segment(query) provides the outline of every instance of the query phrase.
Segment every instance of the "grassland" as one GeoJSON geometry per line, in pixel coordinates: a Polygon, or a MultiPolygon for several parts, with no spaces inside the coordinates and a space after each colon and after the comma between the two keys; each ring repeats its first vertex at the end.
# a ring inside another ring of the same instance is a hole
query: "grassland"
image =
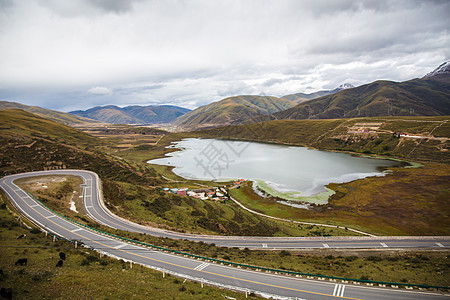
{"type": "Polygon", "coordinates": [[[327,205],[318,206],[313,209],[308,210],[291,207],[278,203],[276,198],[263,198],[254,193],[250,187],[246,187],[236,190],[230,190],[231,195],[239,200],[249,208],[269,215],[288,219],[318,222],[346,226],[380,235],[450,235],[450,224],[448,218],[450,191],[447,185],[450,179],[448,165],[428,164],[421,168],[394,168],[393,173],[383,177],[373,177],[340,184],[331,184],[327,186],[336,192],[330,199],[327,205]]]}
{"type": "Polygon", "coordinates": [[[226,296],[244,300],[246,295],[207,286],[203,287],[199,284],[170,276],[163,278],[161,273],[138,265],[131,266],[121,261],[105,257],[99,257],[98,253],[82,248],[75,249],[71,243],[58,240],[54,243],[51,237],[46,237],[37,229],[27,229],[16,221],[14,217],[5,207],[11,208],[2,194],[0,204],[0,269],[4,272],[0,276],[0,283],[1,287],[12,289],[13,299],[206,299],[220,299],[226,296]],[[58,252],[65,252],[66,260],[61,268],[55,267],[59,257],[58,252]],[[15,262],[20,258],[27,258],[28,262],[26,266],[15,266],[15,262]],[[23,234],[27,234],[26,239],[16,239],[23,234]]]}

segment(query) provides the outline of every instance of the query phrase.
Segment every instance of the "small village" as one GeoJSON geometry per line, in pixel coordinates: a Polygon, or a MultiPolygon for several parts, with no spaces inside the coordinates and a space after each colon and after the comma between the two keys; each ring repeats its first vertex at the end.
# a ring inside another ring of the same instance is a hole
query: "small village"
{"type": "Polygon", "coordinates": [[[160,186],[155,187],[151,186],[152,187],[165,192],[184,196],[188,196],[204,200],[224,201],[229,200],[229,196],[228,189],[239,188],[242,186],[246,186],[247,182],[243,179],[238,179],[240,180],[235,181],[229,186],[218,187],[202,188],[197,189],[181,188],[159,187],[160,186]]]}

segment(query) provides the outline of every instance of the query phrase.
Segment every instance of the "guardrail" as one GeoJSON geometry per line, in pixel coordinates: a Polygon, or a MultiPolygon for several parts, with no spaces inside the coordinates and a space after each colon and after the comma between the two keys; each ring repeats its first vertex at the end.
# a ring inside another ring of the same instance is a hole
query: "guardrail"
{"type": "Polygon", "coordinates": [[[325,280],[325,279],[334,280],[339,280],[345,283],[353,282],[354,283],[363,283],[369,285],[377,284],[379,286],[384,287],[388,286],[395,287],[416,288],[425,289],[450,290],[450,287],[421,284],[400,283],[369,280],[340,277],[317,274],[305,273],[294,271],[276,269],[233,262],[224,260],[206,257],[185,252],[154,245],[123,237],[96,229],[83,224],[69,218],[51,209],[35,197],[31,193],[27,192],[30,196],[50,211],[67,220],[78,225],[101,234],[113,237],[117,239],[148,247],[162,251],[168,252],[189,257],[202,260],[210,261],[215,263],[224,264],[240,268],[245,268],[259,271],[272,272],[276,274],[283,274],[300,277],[305,276],[308,278],[315,278],[325,280]]]}

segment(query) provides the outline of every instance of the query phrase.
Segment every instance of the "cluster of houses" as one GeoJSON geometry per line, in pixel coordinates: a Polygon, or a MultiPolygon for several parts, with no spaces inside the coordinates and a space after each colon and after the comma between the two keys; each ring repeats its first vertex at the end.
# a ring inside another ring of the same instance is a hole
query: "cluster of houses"
{"type": "MultiPolygon", "coordinates": [[[[223,201],[229,199],[229,194],[227,190],[226,191],[226,186],[218,188],[202,189],[196,189],[190,190],[187,188],[172,188],[164,187],[166,188],[156,187],[156,188],[165,192],[169,192],[174,194],[194,197],[203,200],[208,200],[223,201]]],[[[241,179],[233,182],[233,188],[240,188],[241,185],[246,184],[245,179],[241,179]]]]}
{"type": "Polygon", "coordinates": [[[190,190],[187,188],[162,188],[163,191],[168,192],[175,194],[189,196],[197,198],[203,200],[209,200],[209,199],[218,201],[223,200],[227,200],[228,198],[228,192],[224,189],[226,188],[218,188],[214,190],[208,189],[200,189],[190,190]]]}

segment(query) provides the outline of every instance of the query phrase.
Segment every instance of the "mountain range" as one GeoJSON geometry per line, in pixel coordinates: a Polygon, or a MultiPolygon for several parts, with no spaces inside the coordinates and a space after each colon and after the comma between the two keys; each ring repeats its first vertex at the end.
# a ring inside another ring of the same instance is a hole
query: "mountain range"
{"type": "Polygon", "coordinates": [[[102,107],[98,106],[84,111],[82,110],[72,111],[71,114],[103,122],[115,124],[152,124],[169,123],[173,121],[178,117],[190,111],[189,109],[176,106],[166,105],[156,106],[152,105],[148,106],[127,106],[122,108],[112,105],[102,107]]]}
{"type": "Polygon", "coordinates": [[[320,91],[313,93],[299,93],[287,95],[279,98],[270,96],[242,95],[226,98],[192,110],[176,106],[167,105],[155,106],[127,106],[122,108],[112,105],[81,110],[65,113],[33,106],[29,106],[14,102],[0,101],[0,109],[21,109],[58,122],[66,124],[101,122],[120,124],[153,124],[172,123],[183,130],[192,130],[222,126],[244,124],[281,119],[325,119],[363,117],[394,116],[431,116],[450,115],[450,62],[445,62],[437,68],[423,77],[401,82],[385,81],[381,80],[355,87],[347,83],[341,85],[335,89],[320,91]]]}
{"type": "MultiPolygon", "coordinates": [[[[187,129],[201,129],[207,127],[242,124],[281,119],[327,119],[361,117],[396,116],[431,116],[450,115],[450,63],[446,62],[422,78],[401,82],[386,81],[382,80],[356,87],[346,83],[333,90],[321,91],[309,94],[301,93],[287,95],[280,98],[270,97],[265,97],[266,102],[279,103],[287,99],[289,106],[293,103],[299,104],[285,109],[277,105],[278,111],[249,110],[247,105],[241,101],[231,101],[240,97],[231,97],[196,109],[176,120],[174,124],[187,129]]],[[[251,98],[260,99],[260,96],[244,96],[247,100],[251,98]]]]}
{"type": "Polygon", "coordinates": [[[450,115],[450,74],[447,63],[447,69],[440,67],[443,70],[430,73],[426,76],[420,79],[413,79],[405,82],[377,81],[357,87],[343,90],[337,93],[302,102],[294,107],[278,113],[273,114],[277,119],[324,119],[362,117],[393,116],[429,116],[450,115]]]}

